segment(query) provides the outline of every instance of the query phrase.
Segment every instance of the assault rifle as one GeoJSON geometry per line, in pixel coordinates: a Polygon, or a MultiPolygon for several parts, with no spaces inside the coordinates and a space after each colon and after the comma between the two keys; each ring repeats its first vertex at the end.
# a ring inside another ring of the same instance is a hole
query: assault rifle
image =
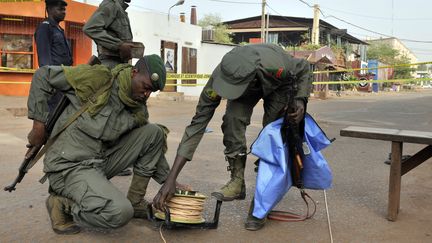
{"type": "MultiPolygon", "coordinates": [[[[13,192],[16,188],[16,185],[22,181],[25,175],[43,155],[45,151],[41,152],[43,145],[30,147],[27,151],[21,164],[19,170],[19,172],[13,183],[5,187],[4,190],[5,191],[13,192]]],[[[70,103],[69,99],[65,96],[63,96],[53,112],[49,116],[47,122],[45,123],[45,127],[48,138],[53,129],[56,122],[65,109],[70,103]]],[[[88,64],[91,65],[101,64],[100,60],[95,56],[93,56],[89,59],[88,64]]],[[[45,141],[45,146],[47,141],[45,141]]]]}
{"type": "Polygon", "coordinates": [[[296,103],[294,97],[298,91],[297,85],[293,78],[291,78],[291,84],[289,88],[289,98],[286,111],[285,112],[284,122],[281,130],[283,138],[287,145],[290,158],[292,162],[291,170],[291,174],[293,182],[293,185],[301,189],[303,188],[302,175],[301,177],[303,166],[303,160],[304,152],[303,148],[306,144],[306,148],[308,149],[307,144],[303,143],[304,125],[303,121],[299,124],[292,120],[289,120],[287,114],[295,112],[297,108],[296,103]]]}

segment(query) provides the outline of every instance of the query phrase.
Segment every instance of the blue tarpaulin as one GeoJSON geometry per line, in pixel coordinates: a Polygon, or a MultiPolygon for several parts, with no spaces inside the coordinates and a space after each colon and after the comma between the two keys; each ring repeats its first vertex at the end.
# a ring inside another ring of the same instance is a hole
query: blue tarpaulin
{"type": "MultiPolygon", "coordinates": [[[[253,215],[258,218],[264,218],[283,197],[292,185],[292,181],[290,169],[291,161],[287,164],[288,150],[282,139],[281,132],[281,127],[283,123],[283,117],[269,124],[262,130],[257,139],[252,145],[251,152],[260,159],[256,183],[256,187],[254,199],[254,208],[253,215]]],[[[331,187],[332,181],[332,174],[327,162],[320,151],[329,145],[331,142],[309,114],[305,115],[305,131],[304,138],[310,149],[310,154],[303,156],[303,167],[302,176],[305,189],[327,189],[331,187]]]]}

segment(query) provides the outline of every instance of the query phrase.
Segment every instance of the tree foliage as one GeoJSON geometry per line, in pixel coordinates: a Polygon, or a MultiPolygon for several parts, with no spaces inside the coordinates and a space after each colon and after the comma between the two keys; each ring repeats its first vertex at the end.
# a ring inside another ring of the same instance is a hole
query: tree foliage
{"type": "MultiPolygon", "coordinates": [[[[389,65],[397,65],[406,64],[410,63],[410,59],[405,55],[400,55],[400,52],[396,49],[392,48],[390,44],[381,42],[374,42],[369,45],[368,49],[367,54],[368,59],[375,59],[382,63],[389,65]]],[[[412,67],[408,66],[404,66],[402,67],[395,67],[395,73],[394,78],[399,79],[412,78],[411,72],[415,71],[412,67]]]]}
{"type": "Polygon", "coordinates": [[[202,27],[204,29],[213,29],[214,31],[214,41],[220,43],[232,43],[232,39],[229,32],[228,33],[228,28],[224,23],[223,25],[222,20],[219,14],[206,14],[205,16],[198,21],[198,25],[202,27]]]}
{"type": "Polygon", "coordinates": [[[374,59],[386,64],[393,65],[397,60],[397,56],[399,55],[399,51],[391,47],[390,44],[377,42],[378,43],[372,42],[374,43],[370,43],[370,44],[367,51],[367,55],[368,59],[374,59]]]}
{"type": "MultiPolygon", "coordinates": [[[[415,69],[410,66],[404,66],[402,67],[396,67],[395,70],[395,77],[396,79],[400,78],[401,79],[412,78],[412,77],[411,73],[415,71],[415,69]]],[[[411,60],[406,56],[405,55],[398,58],[395,64],[405,64],[410,63],[411,60]]]]}

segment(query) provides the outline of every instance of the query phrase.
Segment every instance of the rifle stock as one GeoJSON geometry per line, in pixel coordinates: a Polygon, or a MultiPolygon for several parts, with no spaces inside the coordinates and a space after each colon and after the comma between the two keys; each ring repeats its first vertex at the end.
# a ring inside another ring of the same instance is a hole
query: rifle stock
{"type": "MultiPolygon", "coordinates": [[[[8,186],[4,187],[4,191],[12,192],[12,191],[16,190],[16,185],[22,181],[26,174],[33,166],[37,161],[39,156],[37,156],[41,150],[42,146],[33,146],[28,149],[25,155],[24,159],[21,163],[18,174],[14,181],[8,186]]],[[[65,109],[70,103],[69,99],[65,96],[63,96],[53,112],[49,116],[47,121],[45,124],[47,134],[50,135],[53,129],[56,122],[62,113],[65,109]]],[[[87,63],[90,65],[101,64],[100,60],[96,56],[92,56],[87,63]]]]}

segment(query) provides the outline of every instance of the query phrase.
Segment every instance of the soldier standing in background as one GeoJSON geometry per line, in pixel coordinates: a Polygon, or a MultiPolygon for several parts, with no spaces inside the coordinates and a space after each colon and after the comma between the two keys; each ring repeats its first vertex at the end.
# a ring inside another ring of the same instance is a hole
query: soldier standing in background
{"type": "MultiPolygon", "coordinates": [[[[37,28],[35,32],[35,39],[38,57],[39,67],[50,65],[61,66],[59,65],[71,66],[73,62],[70,46],[65,36],[64,31],[58,24],[65,19],[67,3],[63,0],[45,0],[46,6],[46,11],[48,16],[37,28]]],[[[49,107],[50,111],[54,110],[62,97],[62,93],[56,90],[56,93],[49,102],[49,107]]]]}
{"type": "Polygon", "coordinates": [[[127,63],[132,57],[132,41],[133,37],[129,19],[127,12],[125,11],[128,7],[131,0],[103,0],[99,7],[84,26],[83,29],[84,33],[94,40],[97,45],[98,57],[104,66],[112,68],[121,63],[127,63]]]}

